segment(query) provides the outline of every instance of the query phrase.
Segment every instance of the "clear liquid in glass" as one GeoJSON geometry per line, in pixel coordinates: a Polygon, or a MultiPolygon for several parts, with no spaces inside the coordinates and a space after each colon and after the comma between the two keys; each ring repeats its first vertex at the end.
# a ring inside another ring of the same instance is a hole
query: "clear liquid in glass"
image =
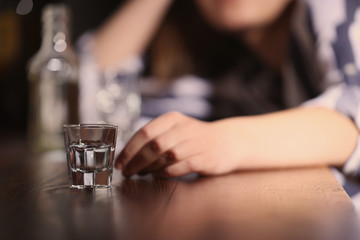
{"type": "Polygon", "coordinates": [[[67,149],[69,169],[69,175],[70,187],[76,188],[97,187],[110,187],[113,169],[114,150],[115,150],[114,146],[106,144],[100,142],[88,141],[82,141],[78,142],[73,142],[67,149]]]}

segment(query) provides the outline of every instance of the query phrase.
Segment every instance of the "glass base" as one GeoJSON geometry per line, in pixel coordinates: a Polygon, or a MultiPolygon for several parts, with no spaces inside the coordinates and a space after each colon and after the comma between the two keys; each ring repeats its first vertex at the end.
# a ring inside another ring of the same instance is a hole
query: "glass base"
{"type": "Polygon", "coordinates": [[[89,188],[111,188],[112,172],[111,170],[107,170],[105,171],[98,172],[96,171],[92,172],[88,172],[70,171],[69,174],[69,184],[70,188],[82,189],[89,188]]]}

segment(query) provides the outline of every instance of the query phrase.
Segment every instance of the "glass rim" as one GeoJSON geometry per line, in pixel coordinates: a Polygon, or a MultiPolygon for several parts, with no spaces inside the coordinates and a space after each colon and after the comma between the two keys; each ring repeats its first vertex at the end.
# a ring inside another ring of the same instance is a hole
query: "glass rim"
{"type": "Polygon", "coordinates": [[[91,124],[85,123],[87,124],[65,124],[64,123],[63,128],[80,128],[78,129],[85,128],[102,129],[109,129],[118,128],[118,126],[113,124],[99,123],[100,124],[94,123],[96,124],[91,124]]]}

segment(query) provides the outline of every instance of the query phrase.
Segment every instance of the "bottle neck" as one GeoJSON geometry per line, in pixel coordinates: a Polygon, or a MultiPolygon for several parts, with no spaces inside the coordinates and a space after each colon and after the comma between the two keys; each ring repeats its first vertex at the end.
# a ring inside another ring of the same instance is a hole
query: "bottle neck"
{"type": "Polygon", "coordinates": [[[47,6],[44,10],[42,18],[43,25],[42,34],[42,42],[41,46],[42,50],[57,52],[61,53],[65,51],[69,46],[70,42],[69,23],[69,15],[68,10],[65,5],[57,5],[53,4],[47,6]]]}

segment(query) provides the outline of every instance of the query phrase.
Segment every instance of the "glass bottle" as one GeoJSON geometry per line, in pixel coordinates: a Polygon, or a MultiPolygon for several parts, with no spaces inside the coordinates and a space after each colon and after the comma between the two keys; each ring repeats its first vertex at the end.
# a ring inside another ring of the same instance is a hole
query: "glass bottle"
{"type": "Polygon", "coordinates": [[[43,9],[42,18],[43,29],[42,30],[42,41],[40,49],[28,62],[29,87],[30,91],[29,122],[28,128],[29,142],[33,151],[38,153],[50,150],[64,149],[63,128],[63,124],[78,123],[78,61],[75,52],[71,46],[69,28],[70,22],[69,9],[63,4],[49,4],[43,9]]]}

